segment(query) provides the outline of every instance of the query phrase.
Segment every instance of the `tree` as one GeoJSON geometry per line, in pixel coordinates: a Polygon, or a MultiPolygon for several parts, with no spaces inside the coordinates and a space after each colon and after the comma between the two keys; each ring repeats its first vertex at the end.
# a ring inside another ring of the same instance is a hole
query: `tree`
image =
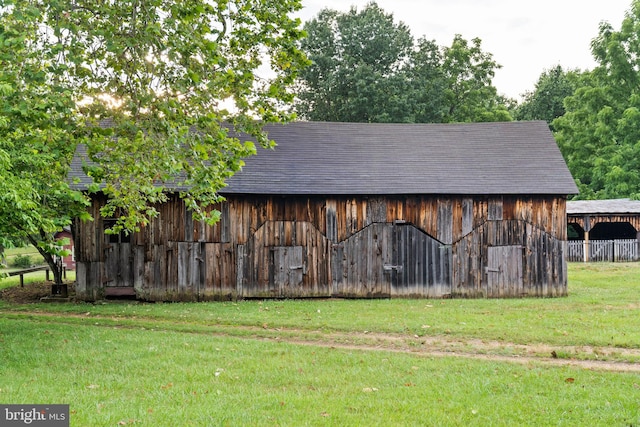
{"type": "Polygon", "coordinates": [[[525,93],[523,97],[523,101],[516,109],[513,117],[517,120],[543,120],[550,124],[558,117],[565,114],[564,99],[572,95],[577,87],[579,71],[573,71],[565,72],[561,66],[558,65],[550,69],[543,71],[538,80],[533,91],[525,93]]]}
{"type": "Polygon", "coordinates": [[[411,55],[410,65],[405,73],[406,79],[411,84],[407,92],[410,102],[409,109],[412,121],[419,123],[440,123],[444,121],[448,110],[445,94],[447,84],[443,70],[441,66],[442,56],[440,47],[433,41],[420,37],[411,55]]]}
{"type": "Polygon", "coordinates": [[[444,48],[442,67],[445,78],[445,102],[448,109],[443,122],[472,122],[509,121],[511,118],[506,106],[500,102],[496,89],[492,84],[492,80],[495,74],[495,70],[501,67],[495,62],[491,54],[482,51],[480,38],[474,38],[471,44],[459,35],[456,35],[450,47],[444,48]]]}
{"type": "Polygon", "coordinates": [[[510,120],[509,113],[491,83],[495,71],[499,66],[488,53],[482,52],[480,39],[474,39],[470,44],[460,36],[455,37],[452,46],[443,48],[423,37],[415,42],[406,24],[394,22],[393,15],[385,13],[376,3],[370,3],[359,12],[353,7],[347,14],[327,9],[320,12],[318,16],[304,25],[308,36],[300,45],[313,64],[300,74],[300,88],[296,109],[300,115],[311,120],[365,122],[432,122],[510,120]]]}
{"type": "Polygon", "coordinates": [[[72,216],[83,216],[84,198],[81,194],[71,191],[65,181],[66,168],[73,153],[74,146],[72,137],[75,126],[75,117],[71,114],[73,107],[73,99],[68,87],[57,76],[58,71],[50,61],[51,47],[43,40],[37,50],[33,49],[34,40],[27,35],[37,33],[37,9],[14,7],[10,12],[5,9],[0,24],[0,130],[0,235],[6,240],[11,238],[29,242],[34,245],[51,267],[56,285],[62,284],[62,270],[56,263],[56,255],[62,255],[53,234],[69,224],[72,216]]]}
{"type": "Polygon", "coordinates": [[[158,214],[153,205],[166,200],[165,184],[183,187],[182,197],[197,219],[217,220],[217,212],[208,207],[221,200],[218,193],[226,179],[242,167],[243,158],[256,152],[255,144],[241,141],[235,135],[243,131],[264,147],[275,145],[262,130],[262,123],[289,120],[293,115],[286,108],[294,100],[290,86],[307,60],[296,45],[303,34],[299,21],[288,16],[301,7],[300,0],[280,0],[268,2],[187,0],[182,2],[163,0],[126,0],[114,2],[57,0],[0,1],[0,91],[3,95],[0,117],[0,216],[3,225],[0,234],[22,233],[40,246],[54,247],[49,237],[76,216],[86,199],[70,189],[64,178],[76,144],[86,143],[92,164],[87,173],[96,180],[93,190],[105,192],[109,201],[100,214],[117,219],[113,232],[136,230],[158,214]],[[260,69],[269,66],[268,77],[259,75],[260,69]]]}
{"type": "Polygon", "coordinates": [[[305,30],[309,36],[301,41],[302,48],[313,64],[299,74],[302,82],[297,110],[301,115],[312,120],[363,122],[388,121],[406,122],[406,103],[405,84],[399,73],[411,52],[413,41],[408,27],[401,23],[395,24],[392,14],[387,14],[373,2],[359,12],[354,6],[347,14],[327,9],[322,10],[318,16],[305,24],[305,30]]]}
{"type": "Polygon", "coordinates": [[[599,198],[640,197],[640,97],[640,75],[638,71],[640,64],[640,1],[635,0],[624,19],[620,30],[616,32],[608,22],[601,24],[598,36],[591,41],[592,52],[598,64],[593,70],[580,76],[578,87],[574,94],[565,100],[566,113],[552,122],[556,132],[556,138],[581,191],[580,198],[599,198]]]}

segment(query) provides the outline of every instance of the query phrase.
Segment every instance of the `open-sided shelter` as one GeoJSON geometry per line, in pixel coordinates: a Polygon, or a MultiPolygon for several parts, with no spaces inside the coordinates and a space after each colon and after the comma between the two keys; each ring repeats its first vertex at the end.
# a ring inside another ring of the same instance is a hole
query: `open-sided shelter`
{"type": "MultiPolygon", "coordinates": [[[[566,261],[566,196],[578,191],[546,122],[516,122],[460,124],[367,124],[312,122],[299,122],[265,127],[278,146],[247,159],[244,169],[229,180],[223,193],[227,200],[219,206],[221,221],[212,227],[195,221],[177,194],[159,208],[160,215],[150,225],[129,236],[103,233],[113,221],[98,214],[105,197],[95,193],[91,209],[94,222],[75,222],[77,297],[91,301],[111,295],[133,295],[146,300],[212,300],[241,298],[350,297],[493,297],[558,296],[567,294],[566,261]]],[[[84,154],[81,146],[72,165],[78,188],[86,189],[90,182],[81,170],[84,154]]]]}
{"type": "Polygon", "coordinates": [[[596,239],[640,239],[640,201],[627,199],[609,199],[607,200],[588,200],[568,201],[567,206],[567,220],[569,227],[573,228],[576,239],[585,240],[596,239]]]}
{"type": "Polygon", "coordinates": [[[607,200],[580,200],[567,202],[567,216],[569,240],[569,246],[568,261],[637,261],[640,257],[640,201],[627,199],[611,199],[607,200]]]}

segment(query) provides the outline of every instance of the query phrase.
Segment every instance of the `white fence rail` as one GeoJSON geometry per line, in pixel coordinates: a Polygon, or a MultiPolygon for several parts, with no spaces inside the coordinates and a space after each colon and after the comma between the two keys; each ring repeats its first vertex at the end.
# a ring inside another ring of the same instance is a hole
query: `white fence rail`
{"type": "Polygon", "coordinates": [[[619,240],[592,240],[587,242],[583,241],[568,241],[567,260],[571,262],[580,262],[585,261],[585,249],[588,245],[588,262],[625,262],[638,261],[640,258],[639,241],[636,239],[619,240]]]}

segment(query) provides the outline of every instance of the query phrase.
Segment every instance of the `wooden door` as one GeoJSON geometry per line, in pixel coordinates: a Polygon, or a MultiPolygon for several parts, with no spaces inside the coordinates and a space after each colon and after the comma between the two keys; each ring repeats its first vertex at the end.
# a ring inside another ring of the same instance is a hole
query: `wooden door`
{"type": "Polygon", "coordinates": [[[270,264],[272,270],[270,276],[270,287],[275,290],[276,296],[283,297],[291,296],[292,297],[298,296],[299,290],[302,284],[305,271],[302,246],[282,246],[271,248],[272,260],[270,264]]]}
{"type": "Polygon", "coordinates": [[[130,235],[123,232],[119,233],[107,233],[107,230],[112,228],[115,224],[115,220],[107,220],[103,221],[104,233],[104,269],[103,273],[104,283],[104,292],[105,296],[135,296],[134,281],[134,256],[132,244],[130,242],[130,235]]]}
{"type": "Polygon", "coordinates": [[[515,245],[513,246],[496,246],[488,248],[487,283],[487,297],[513,297],[520,296],[524,293],[523,284],[523,247],[515,245]]]}
{"type": "Polygon", "coordinates": [[[133,275],[133,256],[130,243],[127,242],[123,243],[107,243],[104,248],[105,252],[104,272],[105,284],[105,296],[120,296],[135,295],[133,275]]]}
{"type": "Polygon", "coordinates": [[[390,276],[390,296],[421,297],[441,297],[451,293],[451,281],[452,255],[451,246],[442,243],[410,224],[393,225],[391,265],[385,267],[390,276]]]}
{"type": "Polygon", "coordinates": [[[392,257],[393,251],[392,247],[393,241],[393,224],[375,223],[368,226],[339,244],[333,245],[332,249],[331,266],[334,296],[367,298],[386,297],[390,296],[390,287],[391,281],[397,272],[392,257]]]}
{"type": "Polygon", "coordinates": [[[201,288],[204,288],[203,284],[204,268],[204,260],[202,252],[202,244],[199,242],[177,242],[177,298],[184,301],[197,300],[200,294],[201,288]]]}
{"type": "Polygon", "coordinates": [[[332,269],[334,284],[334,294],[338,296],[359,297],[386,297],[393,296],[438,297],[451,293],[451,247],[443,244],[410,224],[374,223],[333,248],[332,269]]]}

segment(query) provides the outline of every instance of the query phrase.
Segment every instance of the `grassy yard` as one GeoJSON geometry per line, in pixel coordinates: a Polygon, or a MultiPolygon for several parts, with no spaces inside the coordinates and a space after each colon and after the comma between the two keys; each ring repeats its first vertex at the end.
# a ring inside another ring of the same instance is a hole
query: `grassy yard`
{"type": "Polygon", "coordinates": [[[34,263],[38,264],[44,262],[43,258],[35,247],[31,245],[26,245],[28,246],[17,248],[7,248],[3,251],[9,265],[11,264],[11,260],[17,256],[27,256],[31,257],[34,263]]]}
{"type": "MultiPolygon", "coordinates": [[[[45,261],[35,247],[31,245],[19,248],[8,248],[4,250],[6,266],[0,266],[0,290],[9,287],[18,285],[21,282],[19,276],[14,276],[2,278],[4,274],[22,270],[23,268],[13,266],[13,260],[18,256],[28,256],[31,260],[31,264],[37,266],[46,265],[45,261]]],[[[46,271],[39,271],[37,272],[29,273],[24,276],[24,284],[41,282],[45,280],[46,276],[46,271]]],[[[71,281],[74,280],[75,276],[74,272],[67,272],[67,280],[71,281]]],[[[50,271],[50,278],[54,277],[50,271]]]]}
{"type": "Polygon", "coordinates": [[[553,299],[490,300],[286,300],[183,304],[149,304],[125,302],[14,305],[0,301],[0,402],[8,403],[69,403],[72,426],[338,425],[363,425],[493,425],[640,426],[640,265],[636,264],[570,264],[569,297],[553,299]]]}
{"type": "MultiPolygon", "coordinates": [[[[25,286],[34,283],[38,283],[42,282],[46,280],[46,273],[43,269],[42,271],[37,271],[25,274],[24,277],[24,282],[25,286]]],[[[19,286],[20,280],[19,276],[16,275],[0,279],[0,290],[14,286],[19,286]]],[[[73,282],[75,279],[75,271],[66,271],[66,282],[73,282]]],[[[50,280],[53,280],[53,273],[49,271],[49,276],[50,280]]],[[[9,269],[4,272],[9,272],[13,270],[9,269]]],[[[3,271],[0,271],[0,275],[3,272],[3,271]]]]}
{"type": "Polygon", "coordinates": [[[16,248],[5,248],[5,256],[10,257],[18,255],[34,255],[38,254],[38,252],[36,248],[32,245],[27,245],[27,246],[16,248]]]}

